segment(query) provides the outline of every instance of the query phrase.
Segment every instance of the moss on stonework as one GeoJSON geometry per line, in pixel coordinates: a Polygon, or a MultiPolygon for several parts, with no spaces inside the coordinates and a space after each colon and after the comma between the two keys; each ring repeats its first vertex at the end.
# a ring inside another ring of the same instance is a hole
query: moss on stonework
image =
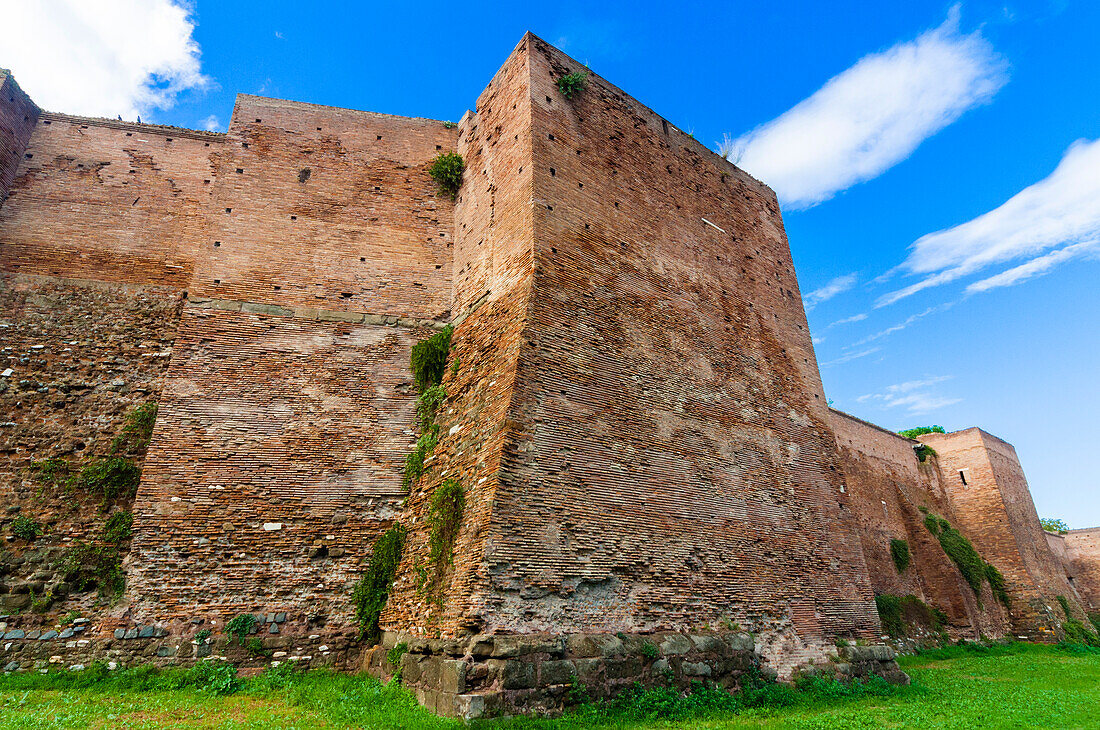
{"type": "Polygon", "coordinates": [[[910,635],[910,626],[922,626],[936,633],[942,633],[948,619],[944,612],[927,604],[918,597],[912,594],[901,597],[890,594],[880,594],[875,597],[876,606],[885,635],[895,638],[902,638],[910,635]]]}
{"type": "Polygon", "coordinates": [[[417,399],[416,407],[419,426],[422,433],[428,432],[435,423],[435,418],[439,408],[447,398],[447,390],[441,385],[433,385],[424,390],[417,399]]]}
{"type": "Polygon", "coordinates": [[[425,461],[435,448],[438,443],[439,435],[439,425],[434,425],[420,436],[412,452],[406,456],[402,486],[407,488],[418,480],[423,474],[425,470],[425,461]]]}
{"type": "Polygon", "coordinates": [[[428,514],[428,522],[430,526],[429,543],[429,561],[438,567],[453,565],[453,550],[465,505],[465,488],[455,479],[446,479],[435,491],[431,497],[428,514]]]}
{"type": "Polygon", "coordinates": [[[152,401],[140,405],[127,415],[126,423],[122,431],[112,442],[111,453],[123,453],[127,451],[140,451],[145,449],[150,441],[158,410],[158,404],[152,401]]]}
{"type": "Polygon", "coordinates": [[[390,594],[407,535],[405,527],[399,523],[395,523],[392,527],[380,536],[374,543],[367,570],[355,585],[352,592],[352,602],[355,608],[357,622],[360,629],[360,637],[376,641],[380,635],[379,626],[379,618],[390,594]]]}

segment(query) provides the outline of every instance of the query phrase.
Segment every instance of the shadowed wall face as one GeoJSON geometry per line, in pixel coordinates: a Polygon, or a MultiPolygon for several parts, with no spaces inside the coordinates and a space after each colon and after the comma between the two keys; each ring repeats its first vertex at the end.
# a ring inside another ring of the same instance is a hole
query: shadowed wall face
{"type": "Polygon", "coordinates": [[[1100,528],[1069,530],[1064,539],[1066,552],[1069,559],[1075,587],[1083,599],[1089,612],[1100,613],[1100,528]]]}
{"type": "Polygon", "coordinates": [[[24,159],[25,149],[36,123],[40,110],[19,87],[15,81],[6,70],[0,69],[0,205],[5,201],[21,160],[24,159]]]}
{"type": "Polygon", "coordinates": [[[958,519],[946,495],[938,463],[933,455],[920,463],[913,449],[914,442],[838,411],[830,410],[830,421],[837,438],[848,496],[847,504],[855,516],[871,581],[876,594],[914,595],[929,605],[944,611],[948,618],[947,630],[955,638],[976,640],[981,636],[998,638],[1010,633],[1006,613],[987,583],[983,583],[980,595],[976,595],[935,537],[925,526],[922,508],[958,526],[958,519]],[[910,566],[900,572],[891,555],[891,540],[905,540],[911,555],[910,566]]]}
{"type": "Polygon", "coordinates": [[[1047,545],[1020,463],[1011,445],[977,428],[946,434],[926,434],[919,438],[937,451],[947,491],[963,529],[984,557],[1004,574],[1012,602],[1011,615],[1014,634],[1040,640],[1050,640],[1056,637],[1065,618],[1057,600],[1058,595],[1067,597],[1077,619],[1085,620],[1085,614],[1063,568],[1047,545]]]}

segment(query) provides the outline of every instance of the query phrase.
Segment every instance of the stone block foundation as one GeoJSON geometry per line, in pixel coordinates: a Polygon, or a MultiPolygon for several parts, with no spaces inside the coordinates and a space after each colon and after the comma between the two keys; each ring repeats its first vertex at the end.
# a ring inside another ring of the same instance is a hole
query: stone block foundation
{"type": "MultiPolygon", "coordinates": [[[[632,687],[671,687],[687,692],[695,682],[736,692],[749,675],[775,680],[777,671],[766,665],[752,635],[738,632],[694,634],[682,633],[625,634],[598,633],[510,635],[478,635],[461,639],[436,639],[386,632],[381,643],[363,654],[363,667],[385,682],[398,675],[402,684],[414,692],[419,702],[438,714],[472,719],[486,716],[529,715],[556,715],[581,701],[610,699],[632,687]]],[[[898,668],[892,648],[877,645],[840,648],[830,664],[805,669],[843,679],[880,675],[895,684],[909,684],[909,677],[898,668]]]]}

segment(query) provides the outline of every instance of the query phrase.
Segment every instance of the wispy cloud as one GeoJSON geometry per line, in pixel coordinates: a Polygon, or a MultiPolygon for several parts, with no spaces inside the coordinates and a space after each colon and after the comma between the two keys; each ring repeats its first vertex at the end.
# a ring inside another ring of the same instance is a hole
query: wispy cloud
{"type": "Polygon", "coordinates": [[[911,414],[920,414],[930,412],[960,402],[961,399],[942,396],[931,391],[929,387],[950,379],[952,376],[935,376],[921,380],[909,381],[888,386],[881,392],[859,396],[856,400],[860,403],[874,403],[886,408],[904,408],[911,414]]]}
{"type": "Polygon", "coordinates": [[[875,347],[855,353],[850,353],[830,361],[821,364],[821,368],[829,367],[849,362],[853,360],[871,355],[879,351],[880,347],[875,347]]]}
{"type": "Polygon", "coordinates": [[[221,123],[216,115],[211,114],[201,122],[202,128],[208,131],[220,131],[222,127],[221,123]]]}
{"type": "Polygon", "coordinates": [[[1030,258],[1027,262],[970,285],[968,294],[1016,284],[1047,272],[1059,264],[1100,248],[1100,144],[1099,140],[1078,140],[1069,147],[1056,169],[1046,178],[1022,190],[999,207],[960,225],[923,236],[913,244],[909,255],[900,268],[913,274],[926,275],[920,281],[882,296],[875,306],[886,306],[923,290],[948,283],[991,266],[1017,259],[1030,258]]]}
{"type": "Polygon", "coordinates": [[[208,86],[211,81],[201,73],[200,48],[192,36],[195,25],[189,5],[171,0],[36,0],[32,2],[2,2],[5,32],[0,37],[0,59],[10,67],[23,89],[42,107],[56,111],[114,118],[117,114],[129,119],[173,106],[179,93],[208,86]]]}
{"type": "Polygon", "coordinates": [[[828,325],[827,329],[838,326],[857,322],[865,320],[869,317],[867,313],[859,313],[849,317],[838,320],[828,325]]]}
{"type": "Polygon", "coordinates": [[[944,24],[912,40],[863,57],[853,66],[831,79],[817,92],[777,118],[740,137],[733,146],[737,164],[772,187],[786,207],[798,209],[815,205],[854,185],[873,178],[911,155],[921,142],[955,121],[967,110],[988,102],[1007,81],[1007,64],[980,33],[962,34],[959,30],[959,6],[952,8],[944,24]]]}
{"type": "Polygon", "coordinates": [[[903,330],[915,322],[929,315],[944,311],[954,306],[958,302],[951,302],[929,307],[922,311],[911,315],[901,322],[867,336],[847,347],[852,348],[861,346],[888,336],[896,332],[903,330]]]}
{"type": "Polygon", "coordinates": [[[852,288],[855,284],[857,280],[857,274],[853,273],[837,277],[825,285],[804,295],[803,300],[806,311],[814,309],[817,305],[834,297],[852,288]]]}

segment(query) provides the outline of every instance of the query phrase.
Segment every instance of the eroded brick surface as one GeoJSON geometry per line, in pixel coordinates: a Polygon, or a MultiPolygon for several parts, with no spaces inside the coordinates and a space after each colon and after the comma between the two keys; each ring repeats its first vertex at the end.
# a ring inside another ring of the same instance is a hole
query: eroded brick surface
{"type": "Polygon", "coordinates": [[[1084,601],[1089,611],[1095,613],[1100,612],[1100,528],[1069,530],[1064,537],[1064,545],[1069,563],[1073,584],[1084,601]]]}

